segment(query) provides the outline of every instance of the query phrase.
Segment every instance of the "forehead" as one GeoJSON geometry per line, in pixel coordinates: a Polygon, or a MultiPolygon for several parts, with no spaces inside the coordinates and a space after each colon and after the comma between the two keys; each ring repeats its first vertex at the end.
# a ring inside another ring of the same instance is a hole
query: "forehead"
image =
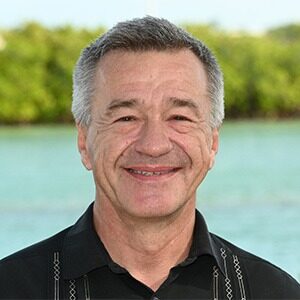
{"type": "Polygon", "coordinates": [[[192,72],[205,73],[204,66],[198,57],[189,49],[182,49],[178,50],[169,50],[159,51],[155,50],[147,51],[137,51],[115,50],[110,51],[100,59],[97,65],[97,74],[102,73],[107,75],[124,71],[128,72],[131,71],[138,71],[142,72],[145,68],[149,69],[150,68],[157,71],[161,71],[165,68],[183,68],[192,72]]]}
{"type": "Polygon", "coordinates": [[[95,92],[96,98],[108,99],[129,97],[134,98],[146,97],[150,95],[160,98],[162,97],[197,98],[201,97],[207,93],[207,78],[205,69],[202,63],[194,53],[187,49],[182,50],[162,51],[149,51],[139,52],[115,50],[109,52],[98,62],[94,84],[95,84],[95,92]]]}

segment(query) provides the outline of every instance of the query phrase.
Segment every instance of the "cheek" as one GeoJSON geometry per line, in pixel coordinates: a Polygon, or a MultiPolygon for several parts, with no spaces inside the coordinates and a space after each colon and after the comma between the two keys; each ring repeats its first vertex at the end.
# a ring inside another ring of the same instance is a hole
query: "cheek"
{"type": "Polygon", "coordinates": [[[208,158],[209,154],[209,139],[206,133],[205,133],[199,129],[198,129],[194,131],[190,131],[189,133],[181,134],[176,133],[171,136],[172,141],[174,142],[189,156],[192,163],[199,163],[204,161],[208,158]]]}
{"type": "Polygon", "coordinates": [[[99,136],[97,140],[98,147],[96,153],[96,159],[101,162],[102,167],[108,172],[113,171],[115,167],[117,167],[119,160],[123,156],[127,149],[133,142],[133,138],[128,137],[120,135],[112,135],[106,136],[99,136]]]}
{"type": "Polygon", "coordinates": [[[103,162],[104,162],[108,147],[110,147],[110,142],[108,137],[105,133],[105,132],[98,130],[89,135],[88,144],[89,154],[92,161],[93,167],[93,169],[97,170],[102,168],[103,166],[103,162]]]}
{"type": "Polygon", "coordinates": [[[208,136],[204,134],[200,134],[202,135],[199,135],[198,140],[197,138],[199,152],[201,152],[201,162],[206,165],[207,164],[209,164],[210,156],[210,148],[211,148],[209,144],[210,144],[210,140],[208,136]]]}

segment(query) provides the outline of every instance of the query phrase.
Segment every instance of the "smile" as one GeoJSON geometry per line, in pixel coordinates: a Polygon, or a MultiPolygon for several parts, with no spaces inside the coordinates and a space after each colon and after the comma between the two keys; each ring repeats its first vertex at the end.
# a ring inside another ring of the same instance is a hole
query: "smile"
{"type": "Polygon", "coordinates": [[[175,172],[175,169],[168,170],[164,171],[156,171],[152,172],[140,170],[131,169],[127,169],[128,172],[130,173],[139,174],[145,176],[158,176],[168,174],[172,172],[175,172]]]}
{"type": "Polygon", "coordinates": [[[136,178],[143,179],[143,178],[147,179],[153,179],[157,178],[168,177],[172,175],[177,172],[180,168],[160,167],[151,168],[147,167],[143,168],[141,167],[133,168],[126,168],[125,169],[128,173],[136,178]]]}

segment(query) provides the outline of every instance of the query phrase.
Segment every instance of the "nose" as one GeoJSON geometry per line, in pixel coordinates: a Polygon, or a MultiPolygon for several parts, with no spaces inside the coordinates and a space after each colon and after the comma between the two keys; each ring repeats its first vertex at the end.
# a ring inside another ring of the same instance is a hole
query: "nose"
{"type": "Polygon", "coordinates": [[[166,133],[166,129],[163,125],[159,120],[149,122],[145,123],[139,135],[139,137],[135,144],[135,150],[141,154],[146,155],[153,157],[158,157],[166,154],[172,150],[173,145],[166,133]]]}

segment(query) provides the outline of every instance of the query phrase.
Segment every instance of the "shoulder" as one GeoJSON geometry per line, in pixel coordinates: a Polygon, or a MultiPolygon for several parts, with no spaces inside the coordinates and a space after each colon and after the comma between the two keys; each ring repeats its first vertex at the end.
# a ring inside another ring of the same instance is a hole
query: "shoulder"
{"type": "Polygon", "coordinates": [[[246,277],[247,284],[251,292],[252,298],[269,298],[271,297],[276,298],[276,296],[280,295],[282,299],[300,299],[300,286],[298,282],[287,273],[273,264],[265,260],[238,247],[222,238],[215,235],[211,234],[212,239],[224,249],[227,250],[228,254],[232,256],[232,260],[233,268],[241,268],[244,273],[244,277],[246,277]]]}
{"type": "Polygon", "coordinates": [[[64,238],[69,229],[68,228],[49,238],[17,252],[1,260],[0,261],[0,299],[12,297],[16,298],[20,297],[24,298],[30,289],[30,296],[34,295],[38,298],[45,298],[45,291],[47,293],[49,264],[54,264],[55,254],[61,250],[64,238]]]}
{"type": "Polygon", "coordinates": [[[37,257],[44,257],[48,254],[54,251],[58,251],[62,246],[63,241],[66,234],[70,228],[68,228],[44,240],[30,246],[19,251],[4,258],[0,260],[0,268],[1,268],[6,265],[12,264],[15,262],[19,262],[33,259],[37,257]]]}

